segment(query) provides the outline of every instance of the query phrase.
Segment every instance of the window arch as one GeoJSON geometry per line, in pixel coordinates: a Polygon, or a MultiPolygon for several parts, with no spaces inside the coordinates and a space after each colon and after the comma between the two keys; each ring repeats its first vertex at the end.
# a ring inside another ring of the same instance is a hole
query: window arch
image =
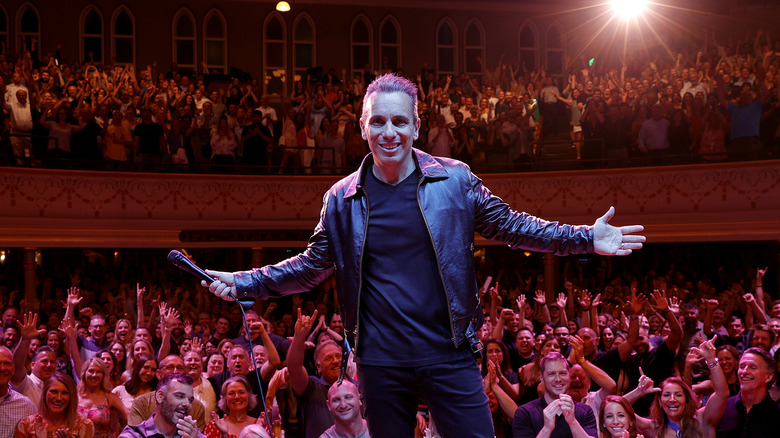
{"type": "Polygon", "coordinates": [[[532,22],[526,22],[521,27],[518,34],[518,46],[519,50],[518,57],[521,62],[521,67],[524,63],[528,71],[537,70],[538,64],[539,44],[538,31],[532,22]]]}
{"type": "Polygon", "coordinates": [[[464,61],[465,59],[464,71],[469,74],[474,75],[481,75],[482,69],[479,59],[484,60],[485,46],[485,35],[484,28],[479,20],[473,19],[466,24],[464,35],[464,61]]]}
{"type": "Polygon", "coordinates": [[[80,46],[80,58],[85,62],[94,62],[103,63],[103,17],[99,10],[93,5],[89,5],[81,12],[79,29],[81,43],[80,46]]]}
{"type": "Polygon", "coordinates": [[[40,27],[40,16],[35,6],[29,3],[25,3],[18,9],[16,17],[16,26],[18,38],[16,45],[19,52],[24,49],[29,50],[33,45],[33,40],[36,40],[39,46],[41,40],[40,27]]]}
{"type": "Polygon", "coordinates": [[[316,65],[316,30],[314,22],[308,13],[303,12],[298,15],[293,23],[293,43],[294,47],[293,54],[294,58],[293,63],[293,73],[295,81],[305,80],[306,70],[316,65]]]}
{"type": "Polygon", "coordinates": [[[0,3],[0,43],[8,50],[10,49],[8,45],[8,29],[9,25],[7,12],[4,6],[0,3]]]}
{"type": "Polygon", "coordinates": [[[264,58],[264,77],[263,84],[265,93],[285,93],[284,85],[286,82],[286,50],[286,24],[281,14],[273,10],[266,18],[263,26],[264,58]]]}
{"type": "Polygon", "coordinates": [[[380,69],[384,72],[395,71],[402,66],[401,43],[401,27],[396,19],[392,16],[387,16],[380,25],[380,69]]]}
{"type": "Polygon", "coordinates": [[[112,53],[116,63],[121,64],[135,64],[135,26],[134,17],[129,9],[124,6],[119,6],[112,16],[111,25],[112,53]]]}
{"type": "Polygon", "coordinates": [[[366,65],[373,69],[373,30],[370,20],[364,14],[360,14],[352,22],[350,31],[351,57],[351,72],[353,76],[357,73],[362,72],[366,65]]]}
{"type": "Polygon", "coordinates": [[[546,40],[546,69],[549,75],[554,76],[561,76],[564,71],[564,54],[563,33],[557,24],[553,24],[547,29],[546,40]]]}
{"type": "Polygon", "coordinates": [[[437,50],[436,57],[436,65],[437,75],[446,74],[453,74],[457,73],[457,33],[455,23],[449,18],[444,18],[438,25],[436,31],[436,46],[437,50]]]}
{"type": "Polygon", "coordinates": [[[203,47],[204,53],[204,60],[209,71],[218,70],[222,73],[227,73],[227,27],[225,19],[222,13],[216,9],[212,9],[205,17],[203,22],[204,30],[203,29],[204,41],[203,47]]]}
{"type": "Polygon", "coordinates": [[[197,29],[195,17],[188,8],[181,8],[176,14],[173,19],[172,25],[173,45],[173,61],[179,69],[197,71],[196,43],[197,39],[197,29]]]}

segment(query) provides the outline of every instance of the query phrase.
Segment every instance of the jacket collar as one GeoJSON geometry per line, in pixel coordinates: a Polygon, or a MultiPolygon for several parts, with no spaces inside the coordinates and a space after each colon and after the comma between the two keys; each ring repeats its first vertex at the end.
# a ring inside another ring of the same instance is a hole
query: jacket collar
{"type": "MultiPolygon", "coordinates": [[[[413,154],[417,168],[421,172],[423,181],[430,179],[445,179],[449,176],[447,171],[441,163],[432,156],[418,149],[412,148],[413,154]]],[[[364,158],[359,169],[349,183],[346,189],[343,197],[348,198],[357,195],[358,191],[362,192],[365,178],[366,172],[370,170],[373,164],[373,154],[369,153],[364,158]]]]}

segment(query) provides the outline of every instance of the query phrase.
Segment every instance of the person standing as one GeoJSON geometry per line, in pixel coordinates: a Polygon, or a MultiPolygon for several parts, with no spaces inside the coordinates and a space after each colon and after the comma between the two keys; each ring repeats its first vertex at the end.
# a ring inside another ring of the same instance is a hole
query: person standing
{"type": "Polygon", "coordinates": [[[643,230],[641,226],[614,227],[608,224],[614,213],[613,207],[592,226],[573,226],[549,222],[514,210],[490,192],[465,164],[454,160],[435,157],[411,147],[420,130],[415,84],[389,73],[378,78],[366,89],[360,126],[371,151],[358,171],[335,184],[326,194],[320,221],[305,252],[278,264],[246,272],[207,271],[217,279],[207,286],[211,292],[224,299],[257,297],[268,298],[307,291],[335,273],[345,332],[355,347],[358,376],[372,438],[413,436],[418,396],[425,399],[443,437],[494,437],[492,419],[480,373],[473,355],[482,353],[477,331],[484,321],[475,279],[472,250],[475,232],[515,248],[563,254],[592,252],[624,256],[641,247],[645,237],[631,234],[643,230]]]}

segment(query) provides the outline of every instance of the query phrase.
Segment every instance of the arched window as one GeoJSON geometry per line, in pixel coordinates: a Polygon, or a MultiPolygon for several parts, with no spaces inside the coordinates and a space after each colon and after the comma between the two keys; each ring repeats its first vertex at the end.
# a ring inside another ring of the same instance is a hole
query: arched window
{"type": "Polygon", "coordinates": [[[10,49],[8,46],[8,17],[7,12],[4,7],[0,4],[0,43],[5,50],[6,51],[10,49]]]}
{"type": "Polygon", "coordinates": [[[274,11],[267,16],[263,27],[264,31],[264,85],[265,93],[285,93],[284,85],[286,82],[286,26],[282,16],[278,12],[274,11]]]}
{"type": "Polygon", "coordinates": [[[112,38],[112,53],[116,63],[121,64],[135,64],[135,31],[134,18],[128,7],[121,6],[113,13],[111,30],[112,38]]]}
{"type": "Polygon", "coordinates": [[[362,72],[365,67],[373,68],[373,52],[372,47],[373,35],[373,31],[371,23],[365,15],[360,14],[353,20],[350,32],[351,54],[351,72],[353,76],[357,73],[362,72]]]}
{"type": "Polygon", "coordinates": [[[519,59],[525,66],[528,71],[536,70],[538,66],[538,60],[539,46],[538,33],[533,23],[527,22],[521,28],[518,35],[519,59]]]}
{"type": "Polygon", "coordinates": [[[557,25],[553,24],[548,28],[546,39],[546,70],[550,76],[562,76],[564,69],[564,48],[563,44],[562,33],[560,29],[557,25]]]}
{"type": "Polygon", "coordinates": [[[400,26],[394,17],[388,16],[383,21],[380,26],[380,67],[383,72],[395,71],[402,66],[401,47],[401,39],[400,26]]]}
{"type": "Polygon", "coordinates": [[[304,12],[297,16],[293,24],[293,38],[294,50],[293,54],[294,58],[294,80],[297,81],[305,80],[306,70],[316,65],[316,33],[314,23],[312,19],[308,13],[304,12]]]}
{"type": "Polygon", "coordinates": [[[37,41],[38,46],[41,40],[40,35],[40,18],[37,10],[31,3],[26,3],[18,9],[16,18],[17,24],[16,29],[18,30],[17,51],[26,50],[30,50],[33,46],[33,40],[37,41]]]}
{"type": "Polygon", "coordinates": [[[173,20],[173,45],[173,61],[180,70],[197,70],[196,45],[197,36],[196,33],[196,22],[192,13],[187,8],[183,8],[178,11],[173,20]]]}
{"type": "Polygon", "coordinates": [[[477,20],[473,19],[466,25],[465,32],[464,59],[465,57],[465,72],[472,75],[480,75],[482,72],[482,67],[478,59],[484,60],[485,47],[484,43],[485,39],[484,34],[484,29],[481,23],[477,20]]]}
{"type": "Polygon", "coordinates": [[[204,20],[204,57],[206,65],[209,71],[217,70],[222,73],[227,73],[227,27],[225,19],[221,12],[213,8],[206,16],[204,20]]]}
{"type": "Polygon", "coordinates": [[[448,74],[455,74],[457,63],[457,37],[456,28],[453,21],[448,18],[444,18],[439,24],[436,31],[436,45],[437,49],[436,58],[436,65],[437,75],[448,74]]]}
{"type": "Polygon", "coordinates": [[[103,63],[103,19],[98,9],[93,5],[88,5],[82,12],[80,19],[80,35],[81,39],[80,54],[81,59],[85,62],[92,62],[103,63]]]}

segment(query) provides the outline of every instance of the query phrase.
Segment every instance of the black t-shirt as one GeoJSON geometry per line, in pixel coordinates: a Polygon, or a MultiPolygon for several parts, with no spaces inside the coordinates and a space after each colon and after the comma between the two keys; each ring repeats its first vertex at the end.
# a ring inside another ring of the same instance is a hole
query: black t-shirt
{"type": "Polygon", "coordinates": [[[418,203],[417,190],[420,174],[416,171],[395,186],[380,181],[370,168],[366,173],[365,185],[369,214],[363,257],[362,287],[360,301],[358,344],[356,353],[358,362],[367,365],[394,366],[421,366],[447,362],[470,355],[465,349],[456,349],[451,340],[453,336],[447,300],[430,234],[418,203]]]}
{"type": "Polygon", "coordinates": [[[160,141],[164,134],[162,126],[153,122],[149,124],[142,123],[137,125],[134,130],[134,134],[138,139],[139,148],[138,153],[148,154],[160,156],[161,152],[160,141]]]}

